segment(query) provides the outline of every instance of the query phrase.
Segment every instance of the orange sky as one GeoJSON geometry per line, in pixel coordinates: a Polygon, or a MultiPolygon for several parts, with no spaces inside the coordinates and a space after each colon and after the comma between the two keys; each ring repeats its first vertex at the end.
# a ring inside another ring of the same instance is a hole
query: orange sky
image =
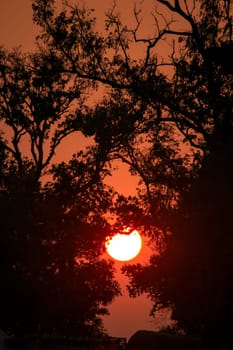
{"type": "MultiPolygon", "coordinates": [[[[153,329],[158,328],[159,320],[153,320],[149,315],[151,304],[145,296],[141,296],[131,300],[127,295],[125,290],[126,278],[120,274],[120,269],[121,263],[116,263],[117,272],[117,276],[123,287],[123,296],[116,299],[110,307],[110,316],[104,317],[104,324],[110,335],[129,338],[137,329],[153,329]]],[[[0,44],[2,44],[8,49],[15,47],[22,46],[23,51],[28,51],[32,50],[35,36],[38,30],[32,23],[31,0],[0,0],[0,44]]],[[[115,172],[113,177],[109,181],[116,186],[117,189],[127,195],[135,193],[136,180],[128,175],[127,167],[121,167],[120,171],[115,172]]],[[[68,160],[73,153],[77,150],[77,136],[75,135],[63,142],[57,153],[57,160],[68,160]]],[[[106,10],[110,8],[112,4],[112,0],[99,1],[91,0],[86,0],[87,6],[96,9],[96,16],[100,27],[104,25],[103,17],[106,10]]],[[[133,23],[131,15],[135,0],[118,0],[117,3],[123,19],[127,20],[129,23],[133,23]]],[[[147,0],[143,6],[143,14],[145,18],[143,25],[143,30],[148,33],[151,28],[153,22],[149,16],[150,11],[154,4],[154,0],[147,0]]],[[[139,257],[134,261],[147,261],[149,254],[149,249],[145,243],[139,257]]],[[[142,1],[137,2],[142,4],[142,1]]]]}

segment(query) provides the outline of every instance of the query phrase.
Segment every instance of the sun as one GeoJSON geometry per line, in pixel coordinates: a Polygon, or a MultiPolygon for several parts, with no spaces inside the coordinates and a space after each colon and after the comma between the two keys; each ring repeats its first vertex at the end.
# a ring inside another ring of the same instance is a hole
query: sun
{"type": "Polygon", "coordinates": [[[139,253],[142,247],[142,239],[140,235],[137,230],[133,230],[133,231],[129,233],[127,229],[126,231],[122,233],[118,233],[112,237],[107,237],[106,239],[105,246],[108,254],[114,259],[120,261],[127,261],[131,260],[136,257],[139,253]]]}

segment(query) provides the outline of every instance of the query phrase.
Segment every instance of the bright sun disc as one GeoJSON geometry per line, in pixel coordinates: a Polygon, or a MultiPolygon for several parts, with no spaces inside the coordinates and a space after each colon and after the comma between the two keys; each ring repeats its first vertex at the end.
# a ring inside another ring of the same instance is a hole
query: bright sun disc
{"type": "Polygon", "coordinates": [[[107,237],[106,240],[105,246],[108,253],[113,259],[120,261],[128,261],[136,257],[139,253],[142,247],[142,240],[140,235],[136,229],[129,234],[130,233],[118,233],[112,237],[107,237]]]}

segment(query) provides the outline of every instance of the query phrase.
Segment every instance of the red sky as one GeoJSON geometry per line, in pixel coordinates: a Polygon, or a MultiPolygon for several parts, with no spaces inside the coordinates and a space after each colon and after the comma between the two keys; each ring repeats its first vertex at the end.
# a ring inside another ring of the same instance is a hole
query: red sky
{"type": "MultiPolygon", "coordinates": [[[[31,0],[0,0],[0,44],[2,44],[8,49],[15,47],[22,46],[23,51],[29,51],[33,49],[33,42],[38,29],[33,25],[32,21],[31,0]]],[[[134,299],[129,298],[124,289],[124,295],[116,299],[110,307],[110,316],[104,317],[104,324],[110,335],[129,338],[137,329],[153,329],[158,328],[159,320],[153,320],[149,315],[151,304],[145,296],[141,296],[134,299]]],[[[111,181],[116,187],[120,191],[127,195],[134,193],[136,181],[128,176],[127,168],[121,167],[120,171],[116,172],[111,181]]],[[[104,24],[104,12],[112,6],[112,0],[99,1],[91,0],[86,0],[87,7],[96,8],[96,17],[101,28],[104,24]]],[[[77,136],[75,135],[63,143],[57,153],[57,160],[68,160],[73,153],[77,150],[77,136]]],[[[117,5],[122,15],[122,19],[126,20],[130,23],[134,23],[131,16],[134,0],[118,0],[117,5]]],[[[143,31],[150,32],[152,25],[152,21],[149,15],[154,3],[154,0],[147,0],[143,5],[143,14],[145,18],[143,25],[143,31]]],[[[141,253],[137,259],[140,261],[148,259],[149,251],[145,243],[141,253]]],[[[123,287],[127,282],[119,271],[121,264],[117,262],[116,266],[118,271],[117,275],[123,287]]],[[[142,3],[142,1],[138,1],[138,4],[142,3]]]]}

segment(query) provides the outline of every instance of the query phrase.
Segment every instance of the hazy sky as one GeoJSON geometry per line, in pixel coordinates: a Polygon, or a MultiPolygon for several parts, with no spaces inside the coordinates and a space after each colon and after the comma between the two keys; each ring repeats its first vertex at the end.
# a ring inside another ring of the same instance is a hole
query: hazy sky
{"type": "MultiPolygon", "coordinates": [[[[5,46],[8,50],[9,48],[21,46],[24,51],[29,51],[33,49],[35,35],[39,30],[33,25],[32,21],[31,0],[0,0],[0,44],[5,46]]],[[[116,299],[110,307],[110,316],[104,317],[104,323],[106,328],[112,336],[129,337],[139,329],[153,329],[158,327],[159,321],[153,320],[149,315],[151,304],[145,296],[141,296],[134,299],[130,299],[124,289],[124,295],[116,299]]],[[[132,178],[127,184],[127,168],[123,168],[119,173],[118,171],[112,180],[116,184],[117,188],[121,190],[127,195],[135,191],[135,182],[132,178]]],[[[99,25],[103,27],[104,21],[104,12],[111,7],[112,1],[108,0],[102,1],[86,0],[88,6],[96,9],[96,15],[99,25]]],[[[76,143],[72,138],[63,143],[58,153],[58,157],[64,160],[68,160],[71,155],[75,152],[76,143]]],[[[127,19],[131,24],[134,21],[129,19],[132,12],[134,1],[130,0],[118,0],[117,3],[123,19],[127,19]]],[[[154,1],[147,0],[143,6],[144,10],[143,13],[146,19],[144,23],[144,30],[146,31],[151,29],[152,22],[149,16],[150,10],[154,1]]],[[[141,255],[136,259],[144,260],[148,259],[148,248],[144,245],[141,255]]],[[[118,270],[117,275],[122,285],[125,286],[126,280],[121,276],[119,271],[121,264],[115,264],[118,270]]]]}

